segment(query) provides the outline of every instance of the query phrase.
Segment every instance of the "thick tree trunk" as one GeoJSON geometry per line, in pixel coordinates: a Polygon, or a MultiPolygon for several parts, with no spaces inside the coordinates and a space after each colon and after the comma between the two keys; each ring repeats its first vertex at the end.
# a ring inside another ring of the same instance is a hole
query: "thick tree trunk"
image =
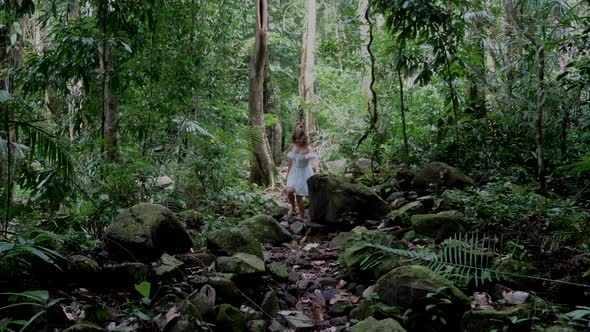
{"type": "Polygon", "coordinates": [[[255,141],[260,143],[253,156],[252,167],[250,179],[254,183],[272,187],[275,187],[275,173],[269,145],[266,135],[264,120],[264,73],[266,54],[268,15],[267,0],[256,0],[256,28],[255,43],[252,56],[250,63],[249,78],[249,118],[250,124],[255,130],[255,141]]]}
{"type": "Polygon", "coordinates": [[[301,60],[301,77],[299,83],[299,92],[303,104],[300,108],[297,120],[303,124],[306,131],[311,137],[315,132],[315,119],[313,111],[313,103],[315,96],[315,76],[314,72],[316,44],[316,0],[306,0],[305,26],[302,45],[301,60]]]}
{"type": "Polygon", "coordinates": [[[112,93],[110,85],[111,59],[111,55],[110,48],[108,44],[107,18],[108,14],[108,0],[100,0],[98,5],[99,27],[101,34],[101,42],[99,46],[99,53],[100,71],[102,75],[101,82],[102,133],[104,141],[103,153],[107,160],[114,160],[117,155],[117,134],[118,100],[112,93]]]}
{"type": "MultiPolygon", "coordinates": [[[[359,27],[360,31],[361,47],[361,54],[363,59],[366,59],[364,63],[369,62],[370,56],[368,50],[369,29],[369,25],[365,16],[368,9],[369,4],[369,0],[360,0],[357,9],[356,16],[360,22],[359,27]]],[[[362,93],[366,98],[370,98],[371,93],[370,88],[371,80],[370,75],[363,75],[362,88],[362,93]]]]}

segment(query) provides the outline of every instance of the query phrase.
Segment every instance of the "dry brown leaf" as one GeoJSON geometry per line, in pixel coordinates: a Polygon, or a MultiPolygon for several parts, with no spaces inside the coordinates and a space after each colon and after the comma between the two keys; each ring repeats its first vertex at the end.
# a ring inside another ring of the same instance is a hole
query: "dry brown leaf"
{"type": "Polygon", "coordinates": [[[155,322],[160,331],[164,331],[167,325],[178,317],[181,316],[180,312],[178,311],[178,307],[175,305],[170,308],[166,314],[162,314],[162,313],[158,315],[153,319],[155,322]]]}
{"type": "Polygon", "coordinates": [[[361,299],[360,298],[356,296],[352,296],[351,299],[352,303],[354,304],[359,303],[357,302],[361,299]]]}

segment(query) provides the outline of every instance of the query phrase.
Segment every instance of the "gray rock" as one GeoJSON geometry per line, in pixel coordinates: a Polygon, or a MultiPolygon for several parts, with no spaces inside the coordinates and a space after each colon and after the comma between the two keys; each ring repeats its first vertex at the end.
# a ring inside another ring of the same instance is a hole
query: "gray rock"
{"type": "Polygon", "coordinates": [[[182,279],[183,275],[181,269],[181,267],[185,264],[172,256],[167,254],[163,254],[160,258],[159,262],[154,270],[156,277],[159,281],[166,282],[174,280],[178,280],[182,279]]]}
{"type": "Polygon", "coordinates": [[[278,298],[275,291],[270,291],[265,294],[265,295],[262,302],[261,307],[264,313],[268,314],[270,317],[274,317],[278,314],[279,308],[278,298]]]}
{"type": "Polygon", "coordinates": [[[282,312],[280,313],[287,322],[290,327],[296,331],[305,331],[310,328],[314,328],[314,324],[312,320],[302,312],[298,311],[291,311],[289,312],[282,312]]]}
{"type": "Polygon", "coordinates": [[[442,162],[431,162],[423,167],[415,176],[411,184],[416,188],[438,190],[442,188],[448,188],[446,189],[457,188],[461,189],[468,185],[474,185],[474,180],[467,176],[457,169],[442,162]]]}
{"type": "Polygon", "coordinates": [[[459,307],[464,307],[468,301],[468,297],[462,292],[450,281],[444,278],[425,267],[418,265],[409,265],[396,268],[380,278],[376,283],[375,291],[379,296],[380,301],[388,305],[395,306],[400,306],[406,308],[423,309],[424,302],[428,293],[436,292],[442,287],[447,287],[449,291],[447,295],[451,301],[459,307]]]}
{"type": "Polygon", "coordinates": [[[351,328],[351,332],[403,332],[407,331],[395,320],[391,318],[386,319],[382,320],[377,320],[372,317],[370,317],[358,323],[351,328]]]}
{"type": "Polygon", "coordinates": [[[216,267],[218,271],[226,273],[247,274],[256,273],[260,273],[265,272],[265,265],[263,260],[254,255],[239,252],[230,257],[218,257],[216,263],[216,267]]]}
{"type": "Polygon", "coordinates": [[[133,263],[127,262],[124,263],[105,265],[102,270],[103,280],[110,285],[117,287],[131,287],[144,281],[147,280],[148,272],[148,267],[142,263],[133,263]]]}
{"type": "Polygon", "coordinates": [[[107,228],[105,232],[105,242],[107,250],[113,255],[120,256],[131,259],[144,258],[152,259],[158,257],[164,252],[172,254],[187,252],[193,245],[191,238],[174,213],[162,205],[146,203],[140,203],[121,213],[115,219],[107,228]]]}
{"type": "Polygon", "coordinates": [[[300,234],[303,232],[305,226],[302,222],[296,221],[290,225],[290,227],[291,233],[299,235],[300,234]]]}
{"type": "Polygon", "coordinates": [[[259,242],[266,243],[279,244],[291,240],[291,236],[289,232],[272,217],[267,215],[260,215],[245,220],[241,224],[250,230],[250,231],[259,242]]]}
{"type": "Polygon", "coordinates": [[[219,229],[208,234],[207,239],[207,245],[210,250],[227,255],[232,255],[239,252],[241,252],[254,255],[264,260],[263,249],[261,245],[247,227],[235,227],[233,228],[219,229]]]}
{"type": "Polygon", "coordinates": [[[325,175],[321,174],[312,176],[308,181],[309,195],[309,214],[311,222],[326,225],[332,224],[348,225],[352,225],[361,223],[365,220],[376,220],[385,215],[387,207],[386,202],[373,192],[371,189],[348,178],[331,175],[325,175]]]}
{"type": "Polygon", "coordinates": [[[457,233],[464,232],[465,230],[461,224],[458,216],[454,215],[440,213],[438,214],[434,214],[412,215],[411,220],[414,230],[419,234],[431,237],[438,240],[448,238],[457,233]]]}
{"type": "Polygon", "coordinates": [[[347,161],[346,159],[338,159],[340,160],[329,161],[324,163],[325,166],[328,171],[335,174],[339,174],[341,175],[345,174],[347,161]]]}

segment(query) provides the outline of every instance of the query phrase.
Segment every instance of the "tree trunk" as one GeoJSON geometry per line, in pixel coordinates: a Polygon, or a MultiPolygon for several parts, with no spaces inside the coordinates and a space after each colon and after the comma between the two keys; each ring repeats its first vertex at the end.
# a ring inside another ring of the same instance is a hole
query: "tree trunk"
{"type": "Polygon", "coordinates": [[[404,148],[404,152],[407,157],[409,154],[409,147],[407,135],[406,119],[405,115],[404,94],[404,85],[402,77],[401,68],[398,67],[397,71],[398,71],[399,88],[400,94],[400,105],[402,125],[402,131],[404,148]]]}
{"type": "Polygon", "coordinates": [[[252,56],[250,63],[249,78],[249,118],[250,124],[255,131],[256,138],[253,139],[260,144],[254,153],[250,178],[251,182],[271,187],[275,187],[275,173],[271,154],[266,134],[264,122],[264,73],[266,57],[267,29],[268,23],[268,15],[267,0],[256,0],[256,28],[255,43],[252,56]]]}
{"type": "Polygon", "coordinates": [[[315,95],[315,76],[314,72],[316,43],[316,0],[306,0],[305,25],[302,45],[301,60],[301,77],[299,83],[299,92],[303,104],[300,108],[297,120],[303,124],[306,131],[310,136],[315,135],[315,120],[313,110],[313,103],[315,95]]]}
{"type": "Polygon", "coordinates": [[[543,129],[543,112],[545,100],[544,83],[545,57],[545,52],[542,45],[537,45],[538,58],[539,62],[538,76],[539,92],[539,98],[535,123],[536,131],[537,156],[538,166],[538,177],[540,186],[540,190],[542,194],[546,193],[546,189],[547,189],[545,176],[546,172],[544,158],[543,129]]]}
{"type": "Polygon", "coordinates": [[[107,160],[114,160],[117,155],[117,133],[118,101],[116,97],[112,94],[110,85],[111,59],[111,55],[110,48],[108,44],[107,26],[108,4],[108,0],[100,0],[98,5],[99,27],[101,34],[101,42],[99,46],[99,51],[100,73],[102,74],[101,83],[102,132],[102,136],[104,141],[103,151],[104,155],[107,160]]]}
{"type": "MultiPolygon", "coordinates": [[[[356,16],[360,22],[359,27],[360,31],[361,47],[361,53],[363,60],[366,69],[366,62],[368,62],[370,57],[368,50],[368,43],[369,25],[365,16],[368,9],[369,4],[369,0],[360,0],[357,9],[356,16]]],[[[363,75],[362,88],[362,93],[366,98],[370,98],[371,93],[370,88],[371,80],[370,75],[363,75]]]]}

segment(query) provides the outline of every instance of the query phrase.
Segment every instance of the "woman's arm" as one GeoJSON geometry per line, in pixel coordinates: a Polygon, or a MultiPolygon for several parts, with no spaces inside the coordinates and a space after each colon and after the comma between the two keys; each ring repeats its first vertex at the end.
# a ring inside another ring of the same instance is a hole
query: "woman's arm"
{"type": "MultiPolygon", "coordinates": [[[[287,176],[288,176],[290,171],[292,167],[292,162],[291,158],[288,158],[288,167],[287,176]]],[[[292,148],[292,146],[290,146],[288,150],[288,153],[291,152],[292,148]]]]}

